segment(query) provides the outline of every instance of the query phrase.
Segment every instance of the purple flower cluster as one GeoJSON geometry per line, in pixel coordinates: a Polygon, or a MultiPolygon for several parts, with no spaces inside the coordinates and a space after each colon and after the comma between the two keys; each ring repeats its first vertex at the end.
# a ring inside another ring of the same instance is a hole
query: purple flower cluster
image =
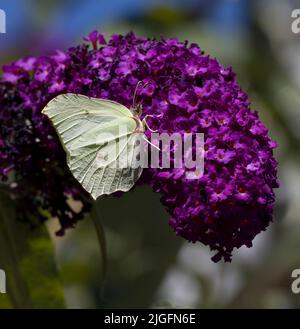
{"type": "Polygon", "coordinates": [[[12,194],[23,209],[43,219],[46,211],[60,219],[63,233],[64,229],[73,225],[91,205],[91,201],[78,183],[73,179],[66,166],[65,155],[53,129],[41,111],[48,101],[59,94],[69,92],[114,100],[128,107],[132,105],[134,91],[139,81],[148,82],[147,86],[138,91],[138,99],[144,110],[143,115],[151,114],[155,117],[148,120],[149,125],[160,132],[175,133],[196,132],[205,133],[205,170],[202,178],[195,180],[186,180],[185,169],[145,169],[139,183],[152,185],[154,191],[162,194],[162,203],[171,215],[170,224],[177,234],[192,242],[200,241],[218,253],[212,259],[230,261],[233,249],[245,245],[250,247],[255,236],[267,227],[272,219],[272,210],[274,202],[273,188],[278,187],[276,176],[277,163],[273,157],[273,149],[277,145],[268,136],[268,131],[259,119],[257,113],[250,110],[248,98],[238,85],[231,69],[226,69],[215,60],[204,54],[196,44],[181,43],[176,39],[158,40],[136,37],[132,32],[125,36],[113,35],[107,42],[101,33],[94,32],[85,38],[93,46],[83,45],[70,49],[66,53],[58,51],[52,56],[22,59],[4,67],[0,88],[0,178],[9,182],[12,194]],[[72,212],[67,203],[68,194],[84,203],[81,213],[72,212]]]}

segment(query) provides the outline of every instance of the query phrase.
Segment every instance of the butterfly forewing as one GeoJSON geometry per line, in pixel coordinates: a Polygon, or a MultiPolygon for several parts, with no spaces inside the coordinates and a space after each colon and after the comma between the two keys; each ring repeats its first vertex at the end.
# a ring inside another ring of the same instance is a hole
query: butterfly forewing
{"type": "Polygon", "coordinates": [[[104,194],[111,194],[117,191],[128,191],[135,183],[142,173],[142,169],[135,164],[136,160],[134,155],[138,146],[137,139],[137,134],[135,132],[138,122],[133,117],[131,111],[124,106],[112,101],[101,99],[89,98],[83,95],[67,94],[58,96],[48,103],[43,111],[50,119],[59,136],[67,155],[67,162],[71,172],[74,176],[91,195],[95,199],[104,194]]]}

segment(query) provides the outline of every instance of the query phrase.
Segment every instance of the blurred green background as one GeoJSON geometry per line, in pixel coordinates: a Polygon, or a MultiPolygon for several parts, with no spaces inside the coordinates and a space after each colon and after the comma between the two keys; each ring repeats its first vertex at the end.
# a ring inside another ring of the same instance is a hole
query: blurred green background
{"type": "Polygon", "coordinates": [[[95,29],[111,33],[126,33],[130,30],[147,37],[172,36],[198,43],[203,50],[227,66],[232,66],[237,73],[239,83],[249,94],[253,109],[257,110],[270,131],[271,136],[281,145],[276,151],[276,157],[279,162],[280,188],[276,191],[277,197],[274,222],[267,231],[257,236],[251,249],[243,248],[235,252],[232,263],[214,263],[209,259],[212,255],[208,248],[199,244],[190,244],[175,235],[168,225],[168,217],[159,202],[159,196],[147,188],[138,188],[119,199],[106,197],[99,201],[99,211],[106,234],[108,259],[106,280],[102,281],[102,262],[96,235],[92,222],[88,218],[62,238],[55,237],[56,223],[55,218],[47,224],[52,235],[62,279],[67,308],[146,308],[150,307],[233,308],[300,308],[300,296],[291,292],[292,270],[300,267],[300,48],[300,34],[291,33],[292,10],[300,7],[300,1],[264,0],[217,0],[213,1],[189,0],[112,0],[108,1],[90,0],[1,0],[0,7],[7,12],[7,34],[0,34],[0,65],[27,55],[49,54],[56,49],[65,49],[80,42],[82,36],[95,29]]]}

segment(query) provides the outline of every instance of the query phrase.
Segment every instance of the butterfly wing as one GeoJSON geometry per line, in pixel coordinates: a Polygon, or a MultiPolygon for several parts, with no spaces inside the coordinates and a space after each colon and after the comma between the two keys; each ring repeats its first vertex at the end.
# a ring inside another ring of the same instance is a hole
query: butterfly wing
{"type": "Polygon", "coordinates": [[[67,163],[72,174],[91,195],[95,199],[104,194],[111,194],[117,191],[127,191],[131,188],[142,173],[142,169],[136,165],[136,159],[134,155],[137,149],[137,134],[134,132],[137,126],[137,123],[129,109],[122,105],[108,100],[91,98],[82,95],[68,94],[64,94],[58,96],[49,102],[42,112],[50,118],[67,154],[67,163]]]}
{"type": "Polygon", "coordinates": [[[100,154],[100,162],[102,158],[101,154],[109,153],[113,148],[110,143],[99,150],[97,157],[87,155],[86,159],[89,161],[83,166],[77,166],[76,160],[71,162],[71,169],[74,173],[74,175],[84,187],[92,196],[95,199],[104,194],[108,195],[117,191],[121,191],[125,192],[131,189],[142,173],[142,168],[135,165],[135,151],[136,147],[135,136],[131,135],[126,140],[125,137],[120,138],[119,146],[123,144],[123,147],[117,150],[118,154],[109,165],[102,165],[97,160],[100,154]]]}

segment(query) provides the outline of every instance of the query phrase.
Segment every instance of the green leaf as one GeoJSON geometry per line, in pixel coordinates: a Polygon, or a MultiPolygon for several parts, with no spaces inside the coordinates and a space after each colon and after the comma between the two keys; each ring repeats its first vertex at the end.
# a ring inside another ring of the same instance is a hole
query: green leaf
{"type": "Polygon", "coordinates": [[[93,204],[93,206],[92,210],[90,214],[91,220],[93,221],[99,245],[102,261],[102,279],[104,279],[106,275],[107,267],[107,250],[105,232],[102,225],[100,215],[99,206],[99,202],[95,201],[93,204]]]}
{"type": "Polygon", "coordinates": [[[4,270],[6,274],[6,282],[7,294],[0,294],[0,308],[65,308],[63,286],[58,274],[53,246],[46,227],[42,225],[32,230],[28,224],[17,221],[14,201],[5,193],[1,191],[0,196],[0,269],[4,270]]]}

